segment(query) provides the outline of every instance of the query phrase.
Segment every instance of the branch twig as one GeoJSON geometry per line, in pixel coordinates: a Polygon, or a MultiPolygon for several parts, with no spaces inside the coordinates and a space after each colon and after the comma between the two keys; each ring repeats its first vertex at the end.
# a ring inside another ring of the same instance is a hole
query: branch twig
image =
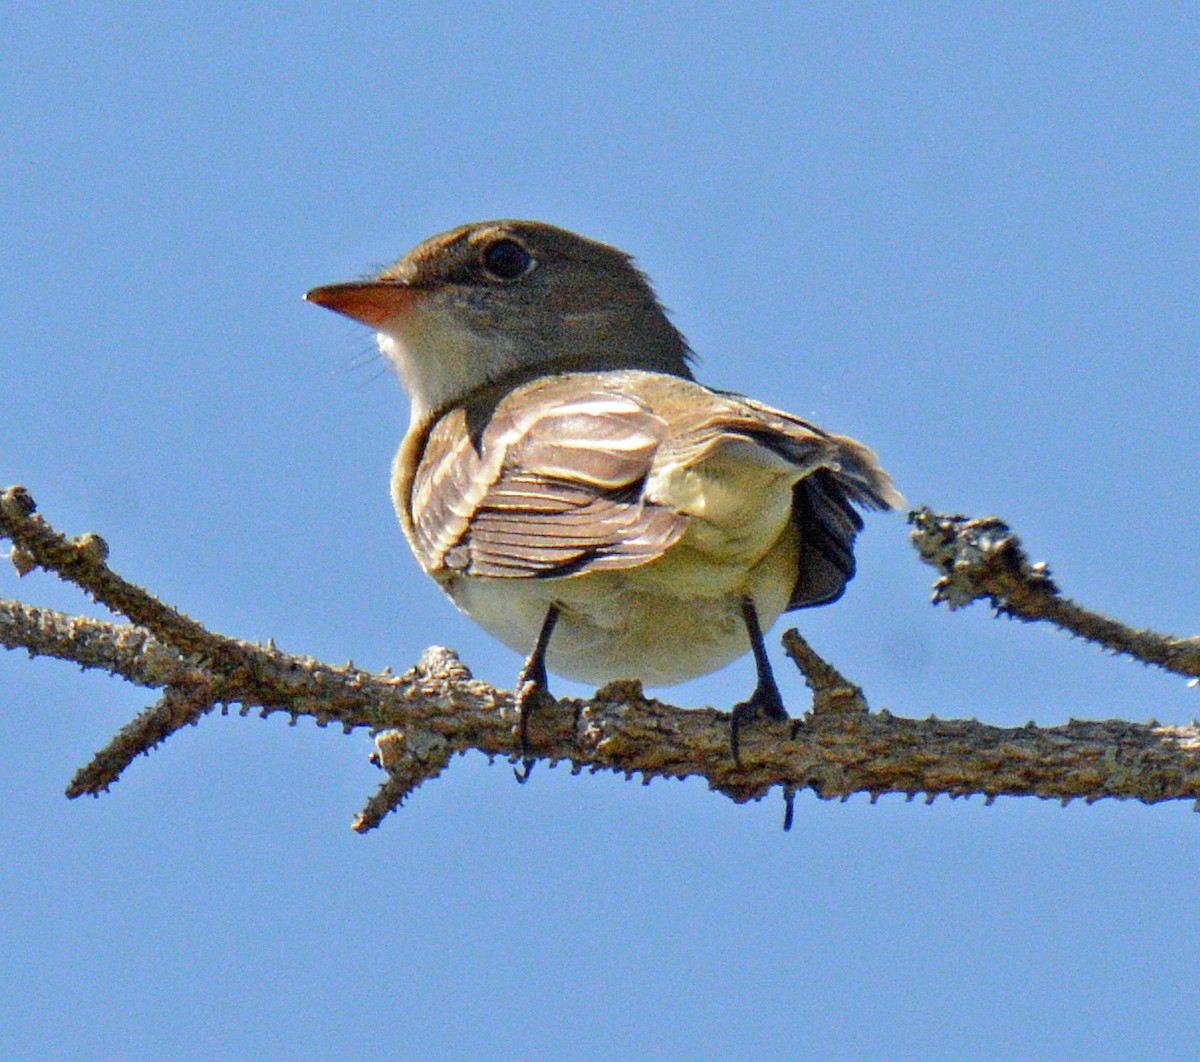
{"type": "Polygon", "coordinates": [[[1027,622],[1047,621],[1096,644],[1182,676],[1200,678],[1200,637],[1179,638],[1134,628],[1079,605],[1061,595],[1044,563],[1030,564],[1016,534],[996,517],[974,519],[961,515],[945,516],[922,507],[909,514],[913,542],[921,559],[943,573],[934,586],[933,602],[946,604],[951,610],[962,608],[976,600],[987,597],[996,611],[1027,622]]]}

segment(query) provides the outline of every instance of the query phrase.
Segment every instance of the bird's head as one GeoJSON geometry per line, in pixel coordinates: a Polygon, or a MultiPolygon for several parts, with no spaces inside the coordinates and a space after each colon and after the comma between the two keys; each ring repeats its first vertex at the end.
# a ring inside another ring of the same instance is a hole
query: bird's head
{"type": "Polygon", "coordinates": [[[366,324],[377,330],[381,351],[396,366],[419,418],[455,405],[477,391],[499,381],[552,373],[632,368],[690,377],[688,345],[668,318],[644,274],[618,249],[538,221],[503,220],[465,225],[429,239],[374,278],[319,287],[307,293],[307,299],[366,324]]]}

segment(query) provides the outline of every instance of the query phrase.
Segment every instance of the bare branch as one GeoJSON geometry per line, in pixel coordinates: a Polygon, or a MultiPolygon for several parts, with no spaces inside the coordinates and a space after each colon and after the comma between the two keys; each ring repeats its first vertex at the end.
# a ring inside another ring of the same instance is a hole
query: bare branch
{"type": "MultiPolygon", "coordinates": [[[[1073,721],[1064,726],[1003,728],[968,720],[910,719],[868,710],[862,691],[790,630],[783,642],[815,695],[810,714],[787,723],[758,722],[744,732],[740,764],[730,754],[728,712],[682,709],[645,697],[636,682],[612,683],[586,701],[563,700],[539,706],[529,717],[528,750],[535,758],[644,777],[703,777],[710,787],[740,802],[759,798],[780,785],[787,800],[806,787],[826,799],[900,792],[908,797],[1028,795],[1060,799],[1200,800],[1200,729],[1114,721],[1073,721]]],[[[520,752],[512,696],[475,679],[449,650],[430,648],[416,667],[400,677],[335,666],[217,635],[111,572],[95,536],[68,541],[33,513],[33,502],[23,490],[0,494],[0,532],[14,540],[19,568],[46,566],[135,620],[136,626],[116,625],[0,601],[0,643],[106,670],[141,686],[164,690],[161,701],[130,722],[71,783],[69,795],[104,791],[133,759],[217,705],[238,704],[266,715],[274,711],[373,730],[386,780],[355,821],[355,829],[369,831],[425,781],[440,775],[456,753],[472,750],[516,760],[520,752]]],[[[1196,639],[1173,639],[1127,628],[1061,599],[1043,566],[1029,565],[1014,535],[998,521],[971,521],[921,511],[913,515],[918,549],[945,573],[937,585],[938,598],[957,608],[983,595],[998,609],[1025,619],[1047,619],[1101,643],[1185,674],[1195,674],[1196,639]]]]}
{"type": "Polygon", "coordinates": [[[76,539],[67,539],[36,514],[36,504],[24,487],[15,486],[0,492],[0,534],[12,540],[15,546],[13,561],[19,573],[24,576],[35,565],[55,573],[89,593],[97,602],[123,615],[167,644],[186,654],[193,654],[212,661],[223,668],[252,668],[257,661],[251,646],[208,631],[205,627],[114,573],[106,564],[110,548],[98,534],[86,534],[76,539]]]}
{"type": "Polygon", "coordinates": [[[399,808],[405,799],[423,783],[437,776],[449,763],[451,752],[447,742],[433,731],[391,729],[379,734],[376,739],[377,754],[371,759],[388,773],[388,777],[368,802],[353,823],[353,827],[357,832],[364,833],[378,826],[386,815],[399,808]]]}
{"type": "Polygon", "coordinates": [[[1186,677],[1200,677],[1200,637],[1180,638],[1131,627],[1080,606],[1060,594],[1045,563],[1030,564],[1017,536],[997,517],[973,519],[961,515],[945,516],[922,507],[909,514],[913,542],[922,560],[944,573],[934,586],[934,603],[944,603],[953,610],[987,597],[996,611],[1026,621],[1044,620],[1109,649],[1186,677]]]}
{"type": "Polygon", "coordinates": [[[188,724],[195,725],[203,714],[216,706],[211,694],[211,684],[201,681],[191,688],[170,685],[156,705],[142,712],[122,728],[104,748],[99,751],[87,765],[78,771],[66,791],[68,798],[74,798],[86,794],[97,795],[107,790],[138,754],[148,755],[150,751],[177,730],[188,724]]]}
{"type": "Polygon", "coordinates": [[[176,650],[164,645],[140,627],[116,624],[27,605],[16,600],[0,599],[0,644],[9,649],[25,648],[31,656],[47,656],[73,662],[86,669],[101,669],[142,687],[157,688],[177,682],[187,671],[186,658],[176,650]]]}
{"type": "Polygon", "coordinates": [[[786,652],[801,671],[809,688],[813,693],[812,714],[817,715],[827,712],[866,712],[868,707],[861,689],[849,681],[835,668],[816,653],[794,628],[784,633],[782,641],[786,652]]]}

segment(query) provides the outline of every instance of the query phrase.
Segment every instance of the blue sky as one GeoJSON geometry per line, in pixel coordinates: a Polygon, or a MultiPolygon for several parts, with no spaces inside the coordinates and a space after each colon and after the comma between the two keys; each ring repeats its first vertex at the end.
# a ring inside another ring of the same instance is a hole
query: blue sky
{"type": "MultiPolygon", "coordinates": [[[[308,287],[364,274],[446,227],[492,217],[537,217],[633,251],[700,355],[704,380],[753,394],[872,444],[912,502],[1008,519],[1071,595],[1128,620],[1185,634],[1200,629],[1198,394],[1200,271],[1200,29],[1189,5],[1037,5],[716,5],[184,5],[172,11],[55,2],[8,13],[1,85],[0,482],[23,482],[61,530],[104,534],[114,567],[219,630],[335,661],[404,670],[430,642],[454,646],[480,677],[509,686],[520,661],[462,618],[418,572],[390,512],[386,475],[408,408],[362,329],[301,302],[308,287]]],[[[61,793],[74,770],[148,699],[113,680],[13,653],[0,657],[3,947],[0,951],[0,1051],[6,1058],[691,1057],[1006,1059],[1197,1057],[1200,820],[1186,805],[1066,807],[1026,800],[797,802],[795,829],[783,835],[779,799],[739,808],[696,783],[634,784],[543,769],[520,788],[506,765],[465,757],[366,839],[348,822],[377,783],[368,739],[283,721],[210,717],[135,764],[107,798],[69,803],[61,793]]],[[[1113,716],[1183,722],[1200,713],[1200,691],[1042,628],[934,609],[900,517],[873,517],[862,540],[859,577],[838,605],[795,617],[809,639],[865,688],[874,707],[1011,724],[1113,716]]],[[[671,692],[675,703],[729,707],[753,681],[747,661],[671,692]]],[[[0,594],[78,611],[89,606],[51,578],[0,573],[0,594]]],[[[805,691],[776,644],[769,640],[786,701],[799,713],[805,691]]]]}

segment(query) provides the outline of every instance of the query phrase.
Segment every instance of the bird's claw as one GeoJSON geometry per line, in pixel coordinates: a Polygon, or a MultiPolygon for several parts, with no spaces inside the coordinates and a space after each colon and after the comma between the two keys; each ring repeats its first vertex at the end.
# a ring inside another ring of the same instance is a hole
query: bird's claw
{"type": "Polygon", "coordinates": [[[528,734],[529,719],[532,712],[538,705],[552,700],[544,678],[540,681],[526,677],[523,673],[518,682],[515,697],[515,704],[518,715],[517,733],[522,765],[514,768],[514,775],[519,784],[525,784],[529,778],[536,760],[530,753],[528,734]]]}
{"type": "Polygon", "coordinates": [[[742,728],[761,717],[778,722],[789,719],[777,686],[772,681],[769,685],[760,683],[749,699],[735,705],[731,713],[730,734],[730,746],[734,762],[740,765],[740,733],[742,728]]]}

